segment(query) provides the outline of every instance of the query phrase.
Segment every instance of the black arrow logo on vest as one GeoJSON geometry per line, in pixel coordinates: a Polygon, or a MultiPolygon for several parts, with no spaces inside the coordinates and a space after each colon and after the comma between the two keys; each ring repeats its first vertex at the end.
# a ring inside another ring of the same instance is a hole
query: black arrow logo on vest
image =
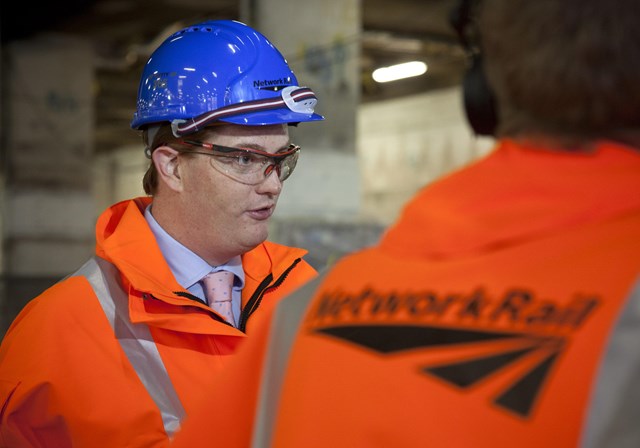
{"type": "Polygon", "coordinates": [[[493,403],[522,417],[526,417],[530,414],[543,385],[565,344],[564,339],[544,337],[523,333],[482,331],[411,325],[349,325],[318,328],[316,332],[331,336],[383,354],[395,354],[402,351],[443,347],[447,346],[460,347],[473,343],[503,341],[513,341],[507,349],[503,344],[489,354],[484,350],[476,356],[457,362],[444,364],[423,366],[421,371],[462,389],[471,387],[489,376],[498,372],[528,355],[536,352],[542,354],[538,362],[516,381],[496,396],[493,403]]]}

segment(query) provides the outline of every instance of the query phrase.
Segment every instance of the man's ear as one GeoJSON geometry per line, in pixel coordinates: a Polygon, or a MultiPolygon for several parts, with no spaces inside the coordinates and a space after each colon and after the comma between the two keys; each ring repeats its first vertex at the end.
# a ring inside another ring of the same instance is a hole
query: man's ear
{"type": "Polygon", "coordinates": [[[179,171],[180,163],[179,152],[168,146],[159,146],[152,153],[152,159],[157,171],[159,181],[167,185],[167,187],[175,191],[182,191],[183,187],[182,179],[179,171]]]}

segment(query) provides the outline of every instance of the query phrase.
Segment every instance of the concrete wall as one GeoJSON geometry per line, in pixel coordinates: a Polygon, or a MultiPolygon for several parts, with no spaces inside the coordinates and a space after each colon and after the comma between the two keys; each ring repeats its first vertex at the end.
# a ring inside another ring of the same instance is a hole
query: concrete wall
{"type": "Polygon", "coordinates": [[[433,180],[462,166],[485,154],[492,147],[493,139],[475,137],[465,119],[460,88],[450,88],[414,96],[363,105],[358,110],[357,141],[357,151],[361,176],[362,204],[362,217],[387,225],[395,220],[406,202],[421,188],[433,180]]]}
{"type": "Polygon", "coordinates": [[[2,253],[0,292],[0,329],[4,329],[18,310],[32,297],[81,265],[93,250],[95,214],[90,167],[93,148],[93,87],[92,48],[87,42],[63,35],[43,34],[36,38],[12,43],[3,48],[2,147],[1,203],[2,209],[1,235],[2,253]]]}
{"type": "Polygon", "coordinates": [[[139,146],[127,146],[105,153],[96,154],[92,168],[93,185],[92,189],[96,206],[99,213],[111,205],[122,200],[145,195],[142,185],[142,179],[150,161],[144,156],[142,141],[139,146]]]}

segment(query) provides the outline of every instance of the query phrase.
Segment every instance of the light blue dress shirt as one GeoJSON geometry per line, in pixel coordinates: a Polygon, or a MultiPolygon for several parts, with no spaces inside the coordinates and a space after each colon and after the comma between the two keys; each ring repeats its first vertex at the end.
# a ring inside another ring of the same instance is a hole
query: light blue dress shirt
{"type": "Polygon", "coordinates": [[[235,275],[234,284],[232,291],[232,308],[236,327],[238,326],[241,309],[241,294],[245,281],[245,276],[240,256],[235,257],[225,264],[218,266],[211,266],[207,262],[169,235],[157,222],[151,213],[151,204],[146,209],[144,215],[147,222],[171,271],[179,284],[192,294],[200,298],[203,302],[207,303],[204,293],[202,279],[207,273],[223,270],[227,270],[235,275]]]}

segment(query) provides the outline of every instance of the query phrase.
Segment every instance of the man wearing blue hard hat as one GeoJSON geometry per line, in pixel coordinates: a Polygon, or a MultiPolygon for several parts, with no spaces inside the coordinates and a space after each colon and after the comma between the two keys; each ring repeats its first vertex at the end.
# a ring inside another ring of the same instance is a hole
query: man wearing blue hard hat
{"type": "Polygon", "coordinates": [[[141,131],[150,165],[142,183],[148,195],[114,204],[99,217],[96,227],[96,255],[78,270],[30,302],[12,324],[0,349],[0,446],[21,447],[147,447],[166,446],[184,418],[248,334],[265,304],[276,301],[317,274],[303,258],[307,251],[267,242],[268,226],[284,182],[295,168],[301,149],[289,140],[289,125],[324,119],[313,111],[317,100],[310,88],[301,87],[282,55],[262,34],[237,21],[208,21],[184,28],[166,39],[149,58],[142,74],[132,127],[141,131]]]}

